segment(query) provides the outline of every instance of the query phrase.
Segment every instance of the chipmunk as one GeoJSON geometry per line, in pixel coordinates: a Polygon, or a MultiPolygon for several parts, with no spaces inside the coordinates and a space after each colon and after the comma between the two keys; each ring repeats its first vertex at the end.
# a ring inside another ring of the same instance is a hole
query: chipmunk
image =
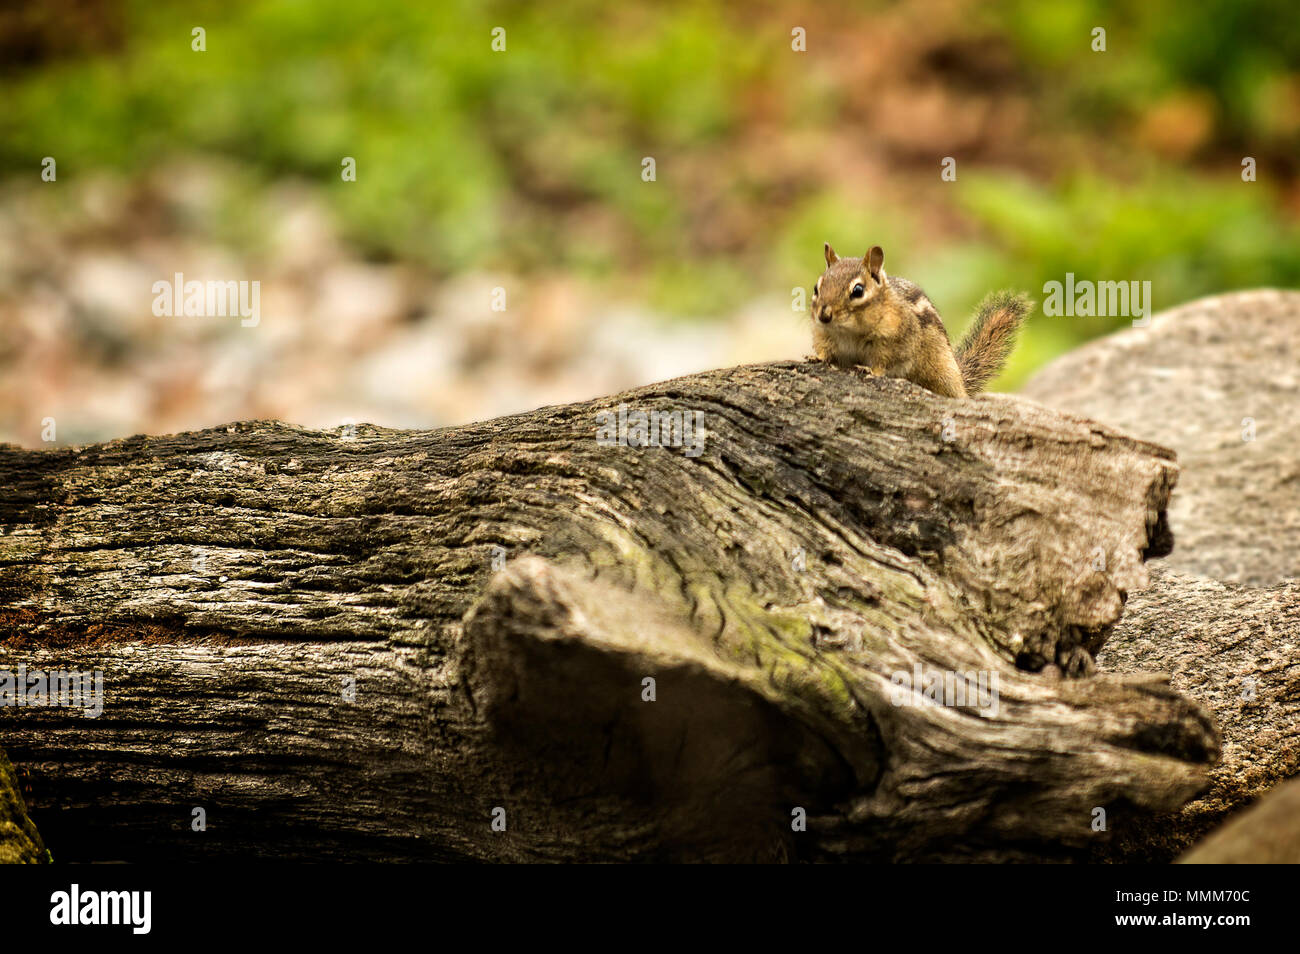
{"type": "Polygon", "coordinates": [[[827,268],[814,287],[811,309],[815,358],[840,367],[858,368],[879,375],[905,378],[940,395],[960,398],[979,391],[1000,371],[1013,345],[1016,332],[1034,305],[1025,294],[1002,291],[989,294],[979,307],[968,334],[954,352],[943,322],[931,300],[913,282],[887,275],[883,268],[884,253],[880,246],[874,246],[860,259],[840,259],[828,242],[824,245],[827,268]]]}

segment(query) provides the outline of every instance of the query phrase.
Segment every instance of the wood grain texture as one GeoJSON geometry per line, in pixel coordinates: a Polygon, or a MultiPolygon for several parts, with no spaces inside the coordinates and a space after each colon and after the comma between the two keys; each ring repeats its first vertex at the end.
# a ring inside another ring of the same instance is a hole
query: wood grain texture
{"type": "Polygon", "coordinates": [[[1172,812],[1203,788],[1219,745],[1208,714],[1157,678],[1094,674],[1093,660],[1131,595],[1150,582],[1145,560],[1170,552],[1166,506],[1179,471],[1170,450],[1012,396],[946,400],[902,381],[872,379],[815,364],[787,363],[713,371],[595,401],[434,432],[357,428],[355,439],[266,421],[54,452],[0,448],[1,665],[104,671],[105,711],[96,720],[59,708],[2,711],[4,745],[33,779],[32,814],[64,860],[221,857],[544,860],[821,860],[1068,859],[1094,849],[1094,809],[1130,805],[1172,812]],[[698,457],[679,447],[601,446],[596,415],[616,408],[701,414],[705,439],[698,457]],[[933,705],[895,683],[917,669],[997,678],[998,705],[933,705]],[[191,831],[192,808],[206,808],[207,831],[191,831]],[[791,831],[795,811],[807,812],[808,831],[791,831]],[[493,809],[505,809],[506,831],[492,830],[493,809]]]}

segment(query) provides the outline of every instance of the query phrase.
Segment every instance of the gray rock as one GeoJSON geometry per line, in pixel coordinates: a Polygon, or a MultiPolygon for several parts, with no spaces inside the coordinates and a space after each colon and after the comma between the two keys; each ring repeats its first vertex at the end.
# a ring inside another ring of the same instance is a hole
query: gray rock
{"type": "MultiPolygon", "coordinates": [[[[1300,638],[1300,408],[1300,292],[1261,290],[1205,298],[1155,316],[1148,327],[1126,330],[1078,349],[1045,368],[1025,387],[1025,395],[1053,407],[1085,415],[1177,450],[1180,474],[1167,512],[1174,538],[1173,553],[1152,565],[1152,588],[1132,594],[1101,655],[1099,670],[1119,674],[1170,673],[1173,688],[1212,710],[1222,735],[1222,755],[1206,792],[1175,815],[1159,818],[1138,812],[1112,819],[1117,841],[1106,856],[1112,860],[1169,860],[1228,816],[1300,770],[1300,700],[1296,672],[1300,638]]],[[[1271,825],[1277,813],[1256,814],[1256,827],[1271,825]]],[[[1271,860],[1262,849],[1256,861],[1271,860]]]]}

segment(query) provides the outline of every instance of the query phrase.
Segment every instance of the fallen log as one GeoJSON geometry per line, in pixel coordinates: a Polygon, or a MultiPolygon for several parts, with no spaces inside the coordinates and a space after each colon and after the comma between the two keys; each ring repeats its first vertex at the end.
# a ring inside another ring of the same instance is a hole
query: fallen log
{"type": "Polygon", "coordinates": [[[1096,821],[1129,805],[1171,813],[1204,787],[1220,744],[1208,714],[1157,678],[1093,673],[1093,660],[1131,594],[1149,583],[1145,560],[1170,552],[1166,507],[1178,470],[1169,450],[1007,395],[950,401],[898,380],[871,379],[814,364],[786,363],[709,372],[589,402],[440,431],[311,431],[268,421],[49,452],[0,447],[0,667],[103,672],[106,698],[98,718],[57,706],[2,710],[3,744],[32,780],[31,811],[56,856],[69,861],[248,857],[315,859],[621,859],[1066,860],[1109,838],[1096,821]],[[702,440],[636,447],[641,412],[703,423],[702,440]],[[996,688],[945,706],[924,678],[957,672],[996,688]],[[629,418],[632,439],[607,425],[629,418]]]}

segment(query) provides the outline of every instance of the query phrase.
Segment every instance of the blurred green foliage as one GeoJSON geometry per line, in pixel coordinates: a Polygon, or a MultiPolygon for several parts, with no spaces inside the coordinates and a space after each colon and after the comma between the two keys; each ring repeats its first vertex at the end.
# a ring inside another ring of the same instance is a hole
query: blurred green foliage
{"type": "MultiPolygon", "coordinates": [[[[1300,93],[1300,20],[1289,0],[1210,0],[1193,8],[1168,0],[1125,5],[1111,0],[1016,1],[978,7],[970,36],[996,36],[1013,50],[1046,138],[1060,127],[1091,149],[1034,177],[992,166],[964,165],[958,183],[939,184],[936,159],[925,172],[958,227],[936,239],[904,202],[846,192],[842,183],[774,182],[731,162],[749,155],[756,116],[818,143],[841,122],[834,82],[789,52],[789,25],[801,6],[744,14],[722,1],[620,6],[581,0],[546,5],[445,0],[432,4],[338,0],[205,3],[187,9],[125,0],[123,48],[45,62],[7,78],[0,124],[0,173],[29,174],[43,155],[59,156],[61,177],[103,168],[132,173],[201,152],[234,159],[251,189],[287,176],[313,182],[334,206],[347,235],[370,257],[411,259],[442,275],[484,265],[521,271],[565,269],[617,284],[660,310],[704,317],[728,312],[765,291],[782,295],[814,278],[826,237],[855,251],[864,221],[902,273],[926,286],[957,331],[963,315],[989,288],[1014,285],[1041,297],[1042,283],[1065,276],[1153,281],[1157,309],[1203,294],[1256,285],[1295,285],[1300,277],[1300,241],[1279,196],[1295,186],[1299,126],[1285,112],[1300,93]],[[1146,152],[1125,131],[1149,108],[1181,93],[1210,101],[1211,139],[1179,159],[1146,152]],[[1261,157],[1261,182],[1240,182],[1242,154],[1261,157]],[[508,54],[489,54],[490,30],[508,23],[508,54]],[[340,183],[342,156],[357,158],[359,188],[340,183]],[[660,163],[655,188],[640,181],[641,159],[650,154],[660,163]],[[1088,48],[1095,25],[1109,31],[1104,60],[1088,48]],[[207,52],[191,52],[190,30],[205,27],[207,52]],[[720,219],[732,223],[713,243],[704,238],[720,219]]],[[[1039,318],[1000,386],[1013,386],[1041,361],[1127,320],[1039,318]]],[[[217,229],[256,249],[257,232],[239,227],[245,209],[233,199],[217,229]]],[[[830,21],[853,6],[822,6],[830,21]]]]}
{"type": "Polygon", "coordinates": [[[1063,87],[1070,105],[1103,122],[1129,113],[1161,97],[1191,89],[1210,93],[1221,109],[1222,137],[1231,143],[1268,142],[1288,133],[1289,146],[1296,146],[1296,116],[1280,117],[1279,84],[1294,80],[1300,57],[1300,17],[1292,0],[1201,0],[1193,6],[1176,0],[1146,0],[1140,4],[1110,0],[1055,0],[1051,4],[1027,0],[1000,3],[988,21],[1011,38],[1025,61],[1044,71],[1070,71],[1070,81],[1063,87]],[[1091,48],[1078,42],[1096,26],[1107,29],[1107,58],[1103,69],[1090,68],[1091,48]]]}

